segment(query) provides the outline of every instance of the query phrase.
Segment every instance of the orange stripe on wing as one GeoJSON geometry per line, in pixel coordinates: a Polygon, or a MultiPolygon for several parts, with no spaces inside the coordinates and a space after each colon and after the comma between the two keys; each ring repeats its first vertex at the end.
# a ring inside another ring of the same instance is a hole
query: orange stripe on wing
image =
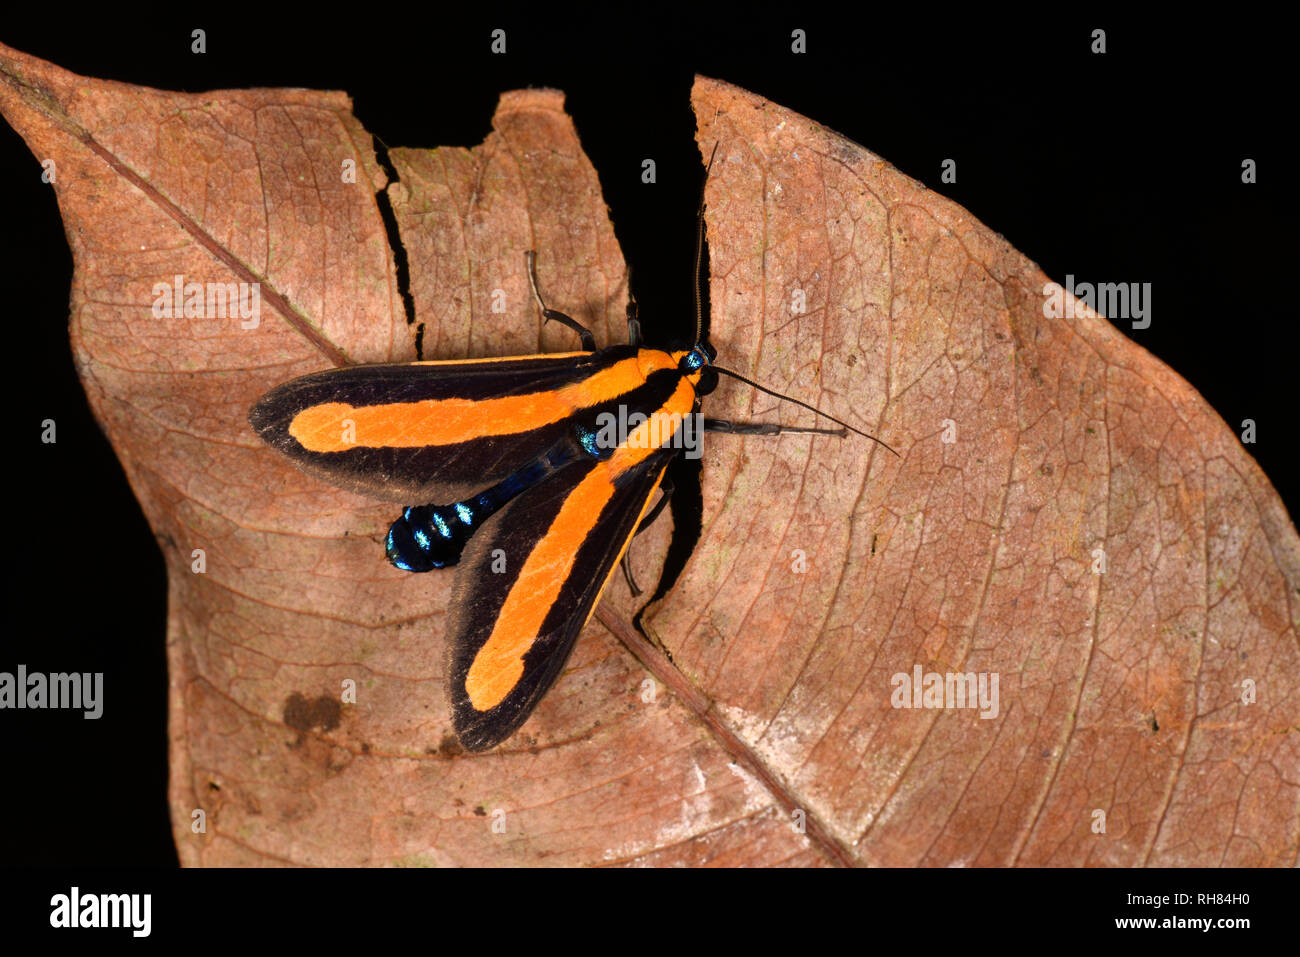
{"type": "Polygon", "coordinates": [[[472,707],[481,712],[500,704],[518,683],[524,672],[524,656],[535,640],[549,611],[569,574],[578,549],[591,531],[614,490],[608,463],[599,463],[568,496],[547,532],[530,554],[507,598],[491,634],[472,662],[465,680],[466,691],[472,707]]]}
{"type": "Polygon", "coordinates": [[[665,406],[630,434],[626,443],[618,448],[608,460],[598,463],[567,497],[548,530],[528,556],[497,617],[491,635],[477,653],[466,675],[465,688],[472,707],[483,713],[501,703],[524,675],[524,656],[532,646],[573,567],[579,549],[589,536],[614,492],[617,477],[640,463],[662,446],[651,441],[653,435],[666,445],[673,435],[663,421],[690,413],[696,396],[689,382],[682,380],[665,406]]]}
{"type": "Polygon", "coordinates": [[[637,356],[617,362],[583,380],[554,389],[521,395],[484,399],[445,398],[362,406],[339,402],[320,403],[301,410],[289,425],[289,433],[307,452],[336,452],[361,447],[396,447],[405,448],[447,445],[484,437],[522,433],[564,419],[577,410],[616,398],[643,384],[651,372],[675,367],[671,355],[657,350],[640,350],[637,356]]]}

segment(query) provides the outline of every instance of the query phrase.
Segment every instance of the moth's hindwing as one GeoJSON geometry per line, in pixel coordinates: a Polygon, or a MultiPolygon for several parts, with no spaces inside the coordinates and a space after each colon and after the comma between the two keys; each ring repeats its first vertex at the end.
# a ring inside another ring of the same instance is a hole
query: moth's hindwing
{"type": "Polygon", "coordinates": [[[608,461],[575,463],[514,499],[466,548],[454,592],[448,627],[450,692],[455,730],[463,746],[472,751],[488,749],[511,735],[525,720],[560,673],[580,633],[661,480],[672,453],[659,450],[619,475],[608,461]]]}

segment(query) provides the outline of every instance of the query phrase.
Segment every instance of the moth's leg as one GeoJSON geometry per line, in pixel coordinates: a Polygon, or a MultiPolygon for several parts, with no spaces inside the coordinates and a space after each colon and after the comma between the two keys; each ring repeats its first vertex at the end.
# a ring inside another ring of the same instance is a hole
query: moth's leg
{"type": "Polygon", "coordinates": [[[624,552],[620,564],[631,593],[633,597],[639,597],[642,593],[634,579],[630,563],[630,542],[628,547],[624,552]]]}
{"type": "Polygon", "coordinates": [[[635,347],[641,346],[643,342],[642,331],[638,316],[638,305],[632,292],[631,283],[631,267],[629,266],[627,271],[628,293],[629,299],[626,308],[629,344],[635,347]]]}
{"type": "Polygon", "coordinates": [[[527,268],[531,287],[536,302],[546,321],[556,321],[574,331],[579,335],[583,349],[592,352],[596,351],[596,344],[593,334],[585,327],[569,316],[556,310],[547,307],[540,293],[536,272],[536,253],[531,250],[526,253],[527,268]]]}
{"type": "MultiPolygon", "coordinates": [[[[660,484],[661,496],[649,513],[643,517],[634,534],[634,538],[649,528],[664,510],[674,490],[674,486],[671,480],[666,479],[660,484]]],[[[630,590],[634,597],[639,597],[642,593],[634,579],[630,563],[631,542],[621,558],[621,566],[630,590]]]]}
{"type": "Polygon", "coordinates": [[[661,497],[640,522],[635,535],[639,535],[648,529],[663,511],[675,489],[673,482],[666,478],[660,484],[661,497]]]}
{"type": "Polygon", "coordinates": [[[751,435],[810,434],[829,435],[844,437],[848,434],[844,428],[832,429],[809,427],[791,427],[768,423],[742,423],[725,420],[704,418],[703,431],[751,435]]]}

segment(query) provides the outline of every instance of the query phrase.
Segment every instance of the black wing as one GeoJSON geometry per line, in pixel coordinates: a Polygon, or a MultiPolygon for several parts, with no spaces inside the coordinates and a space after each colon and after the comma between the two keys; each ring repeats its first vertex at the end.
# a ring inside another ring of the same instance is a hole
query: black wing
{"type": "Polygon", "coordinates": [[[500,478],[554,446],[569,426],[565,421],[531,421],[523,414],[496,423],[492,433],[458,441],[444,441],[462,436],[445,435],[422,445],[420,411],[443,399],[468,403],[541,395],[585,380],[636,352],[625,345],[593,353],[581,352],[493,359],[358,366],[325,371],[296,379],[267,392],[250,410],[249,421],[259,436],[308,472],[332,484],[378,498],[402,503],[456,500],[500,478]],[[389,431],[372,429],[373,438],[366,435],[367,421],[384,418],[389,431]],[[394,428],[400,428],[404,445],[393,443],[394,428]],[[312,420],[311,436],[302,434],[301,424],[312,420]],[[346,434],[350,422],[355,434],[346,434]]]}
{"type": "Polygon", "coordinates": [[[628,544],[674,452],[660,449],[619,475],[608,462],[575,462],[520,495],[488,523],[465,549],[453,594],[448,629],[450,692],[455,730],[463,746],[472,752],[487,749],[503,741],[523,723],[563,669],[577,637],[628,544]]]}

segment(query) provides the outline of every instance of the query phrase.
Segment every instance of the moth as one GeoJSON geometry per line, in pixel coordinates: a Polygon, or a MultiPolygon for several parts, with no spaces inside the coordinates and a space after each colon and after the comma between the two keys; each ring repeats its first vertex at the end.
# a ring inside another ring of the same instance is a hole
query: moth
{"type": "Polygon", "coordinates": [[[526,253],[532,296],[545,321],[555,321],[575,331],[582,348],[564,353],[358,366],[310,374],[274,388],[255,403],[248,418],[257,435],[309,473],[338,486],[384,499],[414,502],[392,523],[384,545],[389,562],[417,574],[457,566],[447,630],[453,729],[466,751],[495,747],[521,726],[559,675],[620,558],[633,593],[638,593],[625,557],[632,537],[658,516],[669,497],[664,473],[693,431],[772,435],[791,433],[870,436],[805,403],[774,392],[715,364],[716,352],[704,335],[700,288],[705,234],[701,196],[696,245],[696,321],[693,341],[652,348],[644,344],[635,299],[627,304],[628,343],[597,350],[592,333],[573,318],[547,306],[540,289],[534,252],[526,253]],[[721,373],[822,415],[840,427],[826,430],[702,418],[700,401],[715,388],[721,373]]]}

